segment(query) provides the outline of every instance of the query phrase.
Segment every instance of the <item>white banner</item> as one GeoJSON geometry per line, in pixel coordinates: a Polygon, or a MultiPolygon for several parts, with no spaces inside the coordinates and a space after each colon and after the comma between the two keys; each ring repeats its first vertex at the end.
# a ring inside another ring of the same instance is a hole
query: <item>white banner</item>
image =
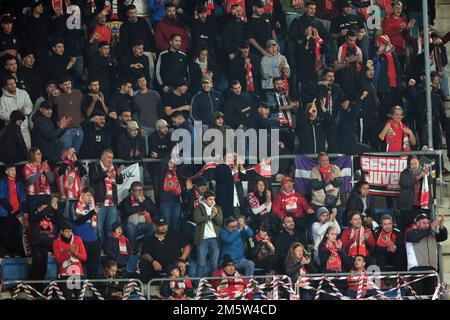
{"type": "Polygon", "coordinates": [[[129,195],[129,190],[131,186],[132,183],[136,181],[141,181],[139,165],[140,164],[136,163],[129,166],[122,171],[122,174],[124,179],[122,184],[118,184],[117,186],[118,198],[119,203],[127,196],[129,195]]]}

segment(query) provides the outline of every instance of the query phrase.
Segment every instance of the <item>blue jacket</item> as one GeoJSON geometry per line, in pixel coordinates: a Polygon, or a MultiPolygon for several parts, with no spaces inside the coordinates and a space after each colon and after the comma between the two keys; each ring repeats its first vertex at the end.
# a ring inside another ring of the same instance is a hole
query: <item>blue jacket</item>
{"type": "Polygon", "coordinates": [[[164,5],[167,3],[171,2],[171,0],[165,0],[163,4],[161,4],[159,0],[148,0],[148,6],[152,16],[152,20],[156,23],[160,22],[165,15],[165,9],[164,5]]]}
{"type": "MultiPolygon", "coordinates": [[[[3,177],[0,181],[0,217],[6,217],[10,213],[9,194],[9,188],[6,177],[3,177]]],[[[24,187],[22,182],[16,179],[16,188],[21,206],[20,213],[26,212],[26,196],[24,187]]]]}
{"type": "Polygon", "coordinates": [[[251,228],[247,226],[247,229],[241,231],[241,232],[237,230],[231,233],[224,228],[221,229],[220,234],[220,238],[222,246],[221,255],[221,260],[224,255],[229,255],[236,264],[245,256],[244,247],[244,240],[253,236],[253,232],[251,228]]]}

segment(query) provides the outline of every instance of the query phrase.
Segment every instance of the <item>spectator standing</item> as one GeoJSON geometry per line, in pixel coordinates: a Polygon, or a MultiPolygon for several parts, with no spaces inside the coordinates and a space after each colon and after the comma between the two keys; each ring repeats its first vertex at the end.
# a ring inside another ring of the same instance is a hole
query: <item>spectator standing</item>
{"type": "Polygon", "coordinates": [[[255,109],[254,102],[251,95],[246,92],[242,92],[242,87],[240,82],[236,80],[232,82],[231,87],[231,92],[230,96],[226,99],[225,104],[225,123],[229,125],[234,129],[244,129],[248,128],[248,124],[251,113],[255,109]]]}
{"type": "Polygon", "coordinates": [[[180,230],[181,216],[181,208],[180,197],[182,190],[179,175],[174,159],[167,159],[167,158],[162,161],[161,170],[162,174],[160,176],[160,192],[159,190],[160,198],[160,207],[159,207],[161,215],[168,223],[172,231],[176,232],[180,230]]]}
{"type": "Polygon", "coordinates": [[[96,199],[96,203],[100,208],[100,212],[98,216],[97,229],[102,248],[106,245],[106,238],[111,235],[112,230],[111,229],[112,225],[117,219],[117,184],[123,184],[123,177],[122,175],[123,165],[118,168],[113,164],[113,159],[114,155],[112,149],[104,149],[99,160],[89,164],[89,177],[90,185],[94,192],[96,199]]]}
{"type": "MultiPolygon", "coordinates": [[[[325,130],[324,121],[318,117],[318,111],[317,107],[315,103],[308,103],[305,108],[298,108],[297,118],[298,124],[295,129],[299,140],[299,144],[298,149],[299,154],[316,154],[324,152],[325,148],[326,136],[325,130]]],[[[331,129],[328,126],[327,130],[331,129]]]]}
{"type": "Polygon", "coordinates": [[[2,146],[0,150],[0,160],[5,163],[10,164],[14,164],[26,160],[28,151],[27,147],[25,143],[23,135],[22,136],[21,126],[25,119],[25,116],[22,111],[16,110],[11,112],[9,119],[10,121],[8,125],[4,128],[4,132],[0,138],[0,142],[2,146]]]}
{"type": "Polygon", "coordinates": [[[110,45],[107,41],[102,41],[98,43],[98,50],[92,56],[89,61],[88,68],[87,67],[89,79],[99,79],[100,90],[103,94],[106,101],[109,101],[112,93],[113,84],[115,80],[115,71],[117,65],[117,61],[110,56],[110,45]]]}
{"type": "Polygon", "coordinates": [[[136,83],[137,78],[142,75],[144,75],[148,83],[150,83],[151,75],[149,65],[149,59],[144,54],[144,42],[141,40],[135,40],[132,44],[131,48],[133,49],[128,53],[122,57],[119,63],[119,77],[124,78],[130,79],[131,83],[136,83]]]}
{"type": "Polygon", "coordinates": [[[231,8],[232,13],[230,21],[226,23],[222,30],[222,40],[225,52],[229,62],[235,59],[239,52],[239,47],[245,38],[244,36],[245,28],[246,23],[243,18],[244,9],[237,4],[233,4],[231,8]]]}
{"type": "Polygon", "coordinates": [[[374,251],[374,255],[381,270],[384,271],[389,271],[388,267],[394,268],[395,271],[405,270],[405,249],[403,240],[404,240],[403,234],[397,229],[393,227],[393,220],[391,216],[387,215],[383,215],[380,220],[381,224],[375,232],[374,238],[376,243],[374,251]]]}
{"type": "Polygon", "coordinates": [[[316,216],[318,221],[312,224],[312,235],[314,243],[314,247],[313,256],[315,262],[318,266],[322,265],[319,253],[321,252],[319,248],[324,238],[331,227],[334,229],[335,235],[339,235],[341,233],[341,229],[339,225],[336,220],[337,210],[334,208],[331,213],[331,215],[326,207],[322,207],[317,210],[316,216]]]}
{"type": "Polygon", "coordinates": [[[383,129],[379,135],[380,140],[386,141],[386,152],[392,152],[411,151],[411,146],[416,146],[416,138],[413,132],[402,122],[403,116],[403,110],[400,106],[396,106],[391,109],[389,116],[389,119],[383,129]]]}
{"type": "Polygon", "coordinates": [[[264,14],[265,3],[259,0],[253,1],[253,14],[248,20],[246,27],[245,33],[248,40],[252,47],[252,52],[260,57],[267,55],[268,53],[265,49],[265,45],[267,41],[271,39],[276,40],[276,35],[269,17],[264,14]]]}
{"type": "Polygon", "coordinates": [[[255,241],[255,248],[253,248],[253,258],[255,263],[255,267],[264,269],[266,275],[275,275],[277,270],[278,260],[276,253],[276,249],[273,243],[271,238],[268,233],[270,231],[268,227],[264,225],[260,225],[256,230],[255,241]]]}
{"type": "Polygon", "coordinates": [[[67,117],[71,119],[70,124],[65,132],[61,137],[59,141],[62,143],[64,150],[73,147],[77,153],[80,151],[84,135],[81,125],[83,119],[82,106],[82,102],[83,94],[77,89],[73,89],[70,77],[64,76],[59,81],[59,85],[62,91],[60,95],[56,97],[55,102],[59,122],[63,117],[67,117]]]}
{"type": "Polygon", "coordinates": [[[83,159],[98,159],[103,151],[112,147],[111,135],[106,124],[106,113],[98,111],[91,114],[91,118],[85,120],[82,124],[84,135],[82,146],[80,150],[80,157],[83,159]]]}
{"type": "Polygon", "coordinates": [[[82,110],[84,118],[90,118],[94,112],[102,111],[106,114],[109,114],[109,109],[106,103],[105,96],[100,90],[100,82],[96,79],[92,78],[89,82],[88,89],[89,87],[89,93],[83,96],[82,105],[82,110]]]}
{"type": "Polygon", "coordinates": [[[180,39],[180,46],[178,49],[185,53],[188,52],[189,46],[189,35],[187,27],[182,22],[178,16],[176,9],[176,5],[172,3],[166,3],[164,7],[165,7],[165,16],[157,25],[155,31],[155,40],[157,49],[162,52],[169,49],[169,41],[171,41],[174,34],[179,35],[180,39]]]}
{"type": "Polygon", "coordinates": [[[346,222],[348,215],[352,212],[357,211],[361,213],[363,219],[363,223],[367,226],[377,228],[377,225],[375,221],[374,208],[373,197],[369,194],[370,184],[364,181],[359,181],[356,185],[350,196],[347,201],[345,211],[343,218],[346,222]]]}
{"type": "Polygon", "coordinates": [[[223,223],[223,218],[222,209],[215,204],[215,194],[210,191],[205,191],[203,198],[198,207],[194,209],[193,215],[193,219],[196,224],[196,230],[194,243],[197,249],[198,269],[198,274],[200,278],[208,275],[213,271],[217,270],[220,253],[219,244],[220,240],[219,236],[221,227],[223,223]]]}
{"type": "Polygon", "coordinates": [[[320,243],[317,249],[320,266],[321,271],[327,273],[338,273],[345,272],[349,261],[344,249],[341,240],[337,240],[337,236],[338,234],[337,229],[333,226],[329,226],[326,230],[320,243]]]}
{"type": "Polygon", "coordinates": [[[250,45],[247,40],[243,40],[239,45],[239,51],[230,63],[228,73],[228,79],[231,84],[232,88],[236,80],[240,82],[245,92],[253,94],[258,94],[260,90],[261,78],[261,69],[260,71],[261,63],[261,58],[257,55],[250,52],[250,45]]]}
{"type": "Polygon", "coordinates": [[[203,125],[209,125],[212,118],[212,114],[223,109],[223,100],[222,96],[220,92],[213,89],[213,82],[211,77],[205,76],[201,78],[201,91],[197,93],[193,96],[191,104],[192,106],[192,117],[197,121],[201,121],[203,125]]]}

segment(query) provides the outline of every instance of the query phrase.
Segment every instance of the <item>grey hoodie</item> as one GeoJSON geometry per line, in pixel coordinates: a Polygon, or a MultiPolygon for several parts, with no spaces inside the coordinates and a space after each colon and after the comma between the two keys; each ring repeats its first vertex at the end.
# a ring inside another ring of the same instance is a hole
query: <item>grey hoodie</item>
{"type": "Polygon", "coordinates": [[[281,63],[288,69],[290,74],[290,67],[285,56],[278,53],[274,56],[270,55],[265,55],[261,60],[261,77],[262,89],[274,89],[273,82],[273,78],[281,76],[280,67],[281,63]]]}

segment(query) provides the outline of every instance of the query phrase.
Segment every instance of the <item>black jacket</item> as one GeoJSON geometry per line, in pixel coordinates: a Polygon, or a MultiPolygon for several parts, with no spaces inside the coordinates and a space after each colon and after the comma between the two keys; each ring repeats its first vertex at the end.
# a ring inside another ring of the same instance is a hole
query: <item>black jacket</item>
{"type": "Polygon", "coordinates": [[[81,124],[84,134],[82,146],[80,149],[80,159],[96,159],[100,158],[101,154],[104,149],[111,148],[111,137],[106,127],[105,127],[99,131],[95,130],[95,125],[87,119],[81,124]]]}
{"type": "Polygon", "coordinates": [[[244,41],[245,21],[233,19],[226,24],[225,25],[222,31],[222,40],[225,52],[228,55],[233,53],[238,55],[240,42],[241,43],[243,39],[244,41]]]}
{"type": "MultiPolygon", "coordinates": [[[[364,209],[364,205],[360,196],[356,191],[353,191],[350,195],[349,199],[348,199],[346,204],[345,213],[347,217],[352,212],[357,211],[362,213],[364,209]]],[[[366,200],[367,202],[367,206],[366,211],[367,217],[374,217],[374,206],[372,196],[369,195],[366,200]]]]}
{"type": "MultiPolygon", "coordinates": [[[[412,210],[413,206],[414,198],[414,191],[415,179],[412,173],[408,167],[407,169],[403,170],[400,176],[399,184],[400,186],[400,193],[397,199],[397,204],[399,209],[404,210],[408,210],[408,211],[412,210]]],[[[430,193],[429,191],[429,208],[431,208],[434,200],[433,201],[432,183],[432,179],[429,175],[428,180],[430,193]]],[[[421,179],[421,183],[423,183],[423,179],[421,179]]]]}
{"type": "Polygon", "coordinates": [[[137,80],[138,77],[143,74],[149,84],[150,80],[150,76],[149,61],[147,55],[136,56],[133,54],[128,54],[123,56],[119,63],[119,76],[122,78],[127,78],[131,80],[137,80]],[[138,63],[143,65],[143,68],[139,69],[134,69],[129,66],[133,64],[138,64],[138,63]]]}
{"type": "Polygon", "coordinates": [[[113,85],[115,82],[115,75],[117,64],[115,60],[109,57],[102,57],[99,52],[96,52],[90,60],[88,67],[88,73],[90,78],[99,80],[100,90],[104,95],[107,102],[111,96],[113,89],[113,85]]]}
{"type": "Polygon", "coordinates": [[[191,106],[192,104],[192,117],[198,121],[202,121],[203,125],[208,125],[210,122],[212,117],[212,113],[216,111],[223,111],[223,101],[221,93],[212,89],[210,92],[205,92],[203,91],[199,92],[193,96],[191,106]]]}
{"type": "Polygon", "coordinates": [[[139,133],[134,139],[128,133],[124,133],[119,137],[115,151],[118,158],[125,160],[134,160],[139,161],[143,159],[147,153],[146,148],[145,138],[139,133]],[[136,157],[134,155],[134,150],[139,150],[140,154],[136,157]],[[133,156],[130,157],[130,152],[133,151],[133,156]]]}
{"type": "Polygon", "coordinates": [[[44,248],[46,248],[50,251],[52,251],[52,246],[53,242],[56,238],[59,232],[61,218],[58,212],[51,207],[47,207],[39,213],[37,210],[29,215],[31,234],[32,245],[44,248]],[[50,223],[52,225],[50,228],[50,223]]]}
{"type": "Polygon", "coordinates": [[[69,56],[67,54],[59,55],[52,53],[52,54],[47,56],[46,59],[44,73],[47,81],[48,80],[53,80],[58,81],[61,77],[62,76],[68,73],[68,71],[66,68],[70,60],[69,56]]]}
{"type": "Polygon", "coordinates": [[[17,72],[17,77],[22,80],[25,87],[24,89],[28,92],[33,103],[40,97],[43,91],[45,86],[45,82],[42,76],[40,71],[38,71],[36,67],[31,68],[25,67],[20,67],[17,72]]]}
{"type": "Polygon", "coordinates": [[[32,146],[39,148],[43,154],[43,159],[48,160],[53,163],[58,162],[62,150],[62,146],[59,142],[58,139],[64,134],[66,130],[58,127],[55,127],[51,119],[46,117],[38,110],[32,118],[33,122],[32,139],[32,146]]]}
{"type": "MultiPolygon", "coordinates": [[[[318,249],[318,253],[320,262],[320,272],[327,272],[326,268],[328,260],[331,254],[331,252],[325,248],[325,246],[321,244],[318,249]]],[[[351,262],[344,249],[340,250],[338,253],[341,259],[341,262],[342,272],[347,272],[350,266],[351,262]]]]}
{"type": "MultiPolygon", "coordinates": [[[[397,253],[404,253],[405,247],[404,239],[405,239],[403,234],[397,229],[393,228],[393,234],[391,238],[393,241],[392,237],[396,237],[395,238],[393,242],[397,248],[397,253]]],[[[374,233],[375,246],[374,251],[375,254],[385,254],[390,253],[387,251],[387,247],[381,247],[377,245],[377,243],[382,231],[382,227],[380,225],[374,233]]]]}
{"type": "MultiPolygon", "coordinates": [[[[129,256],[130,255],[132,254],[132,249],[129,241],[127,241],[127,253],[129,254],[121,254],[119,248],[119,240],[111,236],[109,236],[106,243],[105,250],[105,254],[107,255],[108,259],[116,261],[118,265],[118,267],[122,269],[126,267],[129,256]]],[[[121,226],[123,231],[124,229],[123,224],[116,222],[115,221],[112,225],[112,230],[114,230],[119,226],[121,226]]]]}
{"type": "Polygon", "coordinates": [[[119,44],[121,49],[122,56],[128,54],[131,50],[133,42],[137,40],[140,40],[144,42],[144,51],[149,52],[155,52],[155,42],[153,33],[147,21],[143,17],[138,17],[137,23],[132,23],[127,20],[121,25],[120,30],[120,40],[119,44]]]}
{"type": "Polygon", "coordinates": [[[5,163],[12,164],[23,161],[27,161],[27,154],[28,152],[21,132],[21,128],[14,123],[10,123],[4,128],[0,134],[0,146],[1,144],[0,153],[0,161],[5,163]]]}
{"type": "Polygon", "coordinates": [[[229,125],[234,129],[237,129],[241,124],[247,127],[250,116],[255,108],[254,102],[251,96],[247,92],[243,92],[239,95],[236,95],[233,93],[228,97],[225,103],[225,123],[229,125]]]}
{"type": "Polygon", "coordinates": [[[132,113],[138,112],[136,111],[134,104],[134,98],[131,96],[127,94],[123,94],[118,91],[117,91],[115,92],[114,92],[110,100],[108,105],[109,109],[109,112],[116,112],[118,116],[119,116],[122,110],[125,109],[130,109],[132,113]]]}
{"type": "MultiPolygon", "coordinates": [[[[231,170],[227,164],[221,164],[215,168],[214,172],[215,176],[216,188],[215,192],[216,196],[216,203],[222,208],[222,212],[227,216],[233,213],[234,188],[235,184],[231,170]]],[[[240,208],[245,210],[246,204],[244,197],[242,182],[239,181],[236,185],[240,208]]],[[[240,179],[244,179],[246,176],[239,172],[240,179]]]]}
{"type": "Polygon", "coordinates": [[[299,139],[299,145],[298,150],[299,154],[317,154],[321,152],[325,151],[325,141],[326,139],[325,128],[321,119],[317,118],[314,121],[310,120],[310,114],[302,108],[300,108],[297,114],[298,124],[296,127],[296,132],[299,139]]]}
{"type": "Polygon", "coordinates": [[[319,117],[324,120],[325,127],[333,126],[336,125],[336,120],[340,104],[345,100],[345,95],[343,89],[337,84],[335,83],[330,87],[323,85],[319,85],[317,89],[317,101],[321,101],[323,98],[327,99],[327,97],[331,97],[332,101],[332,106],[331,115],[328,109],[327,112],[323,112],[321,108],[317,108],[318,114],[319,117]]]}
{"type": "Polygon", "coordinates": [[[121,201],[119,206],[121,215],[121,219],[125,224],[128,218],[132,215],[139,212],[145,211],[149,213],[153,221],[155,221],[157,216],[159,215],[159,211],[153,202],[149,197],[145,197],[144,203],[137,200],[136,201],[138,205],[133,207],[131,204],[131,195],[129,195],[121,201]]]}
{"type": "MultiPolygon", "coordinates": [[[[241,54],[238,54],[230,63],[228,67],[228,79],[230,82],[234,80],[239,80],[242,87],[242,91],[247,91],[247,83],[246,76],[245,61],[241,54]]],[[[260,67],[261,59],[256,55],[250,53],[249,56],[252,66],[252,73],[255,90],[258,92],[261,85],[261,74],[260,67]]]]}
{"type": "MultiPolygon", "coordinates": [[[[196,64],[195,59],[189,64],[190,82],[190,87],[189,89],[192,94],[196,94],[197,92],[201,91],[201,80],[203,76],[201,69],[197,62],[196,64]]],[[[216,80],[220,79],[220,68],[218,64],[212,55],[208,54],[207,63],[207,69],[213,73],[213,78],[212,76],[214,87],[218,88],[220,83],[216,80]]]]}
{"type": "Polygon", "coordinates": [[[171,51],[165,51],[161,52],[157,61],[156,68],[156,77],[158,84],[162,87],[167,86],[165,85],[171,86],[175,85],[175,81],[180,78],[183,77],[189,80],[189,75],[188,62],[186,54],[180,51],[175,52],[171,51]]]}
{"type": "MultiPolygon", "coordinates": [[[[388,60],[385,54],[379,55],[376,59],[379,65],[379,71],[377,85],[377,89],[378,93],[383,94],[387,94],[391,92],[389,81],[388,72],[388,60]]],[[[401,70],[397,55],[395,51],[392,51],[392,55],[395,67],[397,87],[399,90],[402,78],[401,70]]]]}
{"type": "Polygon", "coordinates": [[[148,143],[149,149],[148,154],[150,155],[151,152],[156,152],[158,156],[157,157],[158,159],[162,159],[166,157],[166,155],[170,154],[173,144],[171,140],[169,132],[166,136],[161,137],[156,131],[149,135],[148,139],[148,143]]]}
{"type": "MultiPolygon", "coordinates": [[[[95,199],[97,203],[104,203],[106,196],[106,191],[105,178],[107,177],[107,173],[103,169],[100,164],[100,160],[95,162],[89,163],[89,178],[90,186],[94,189],[95,199]]],[[[113,193],[113,198],[114,204],[117,204],[117,184],[123,184],[123,176],[116,173],[116,184],[112,185],[113,193]]],[[[114,167],[117,173],[117,168],[114,164],[114,167]]]]}

